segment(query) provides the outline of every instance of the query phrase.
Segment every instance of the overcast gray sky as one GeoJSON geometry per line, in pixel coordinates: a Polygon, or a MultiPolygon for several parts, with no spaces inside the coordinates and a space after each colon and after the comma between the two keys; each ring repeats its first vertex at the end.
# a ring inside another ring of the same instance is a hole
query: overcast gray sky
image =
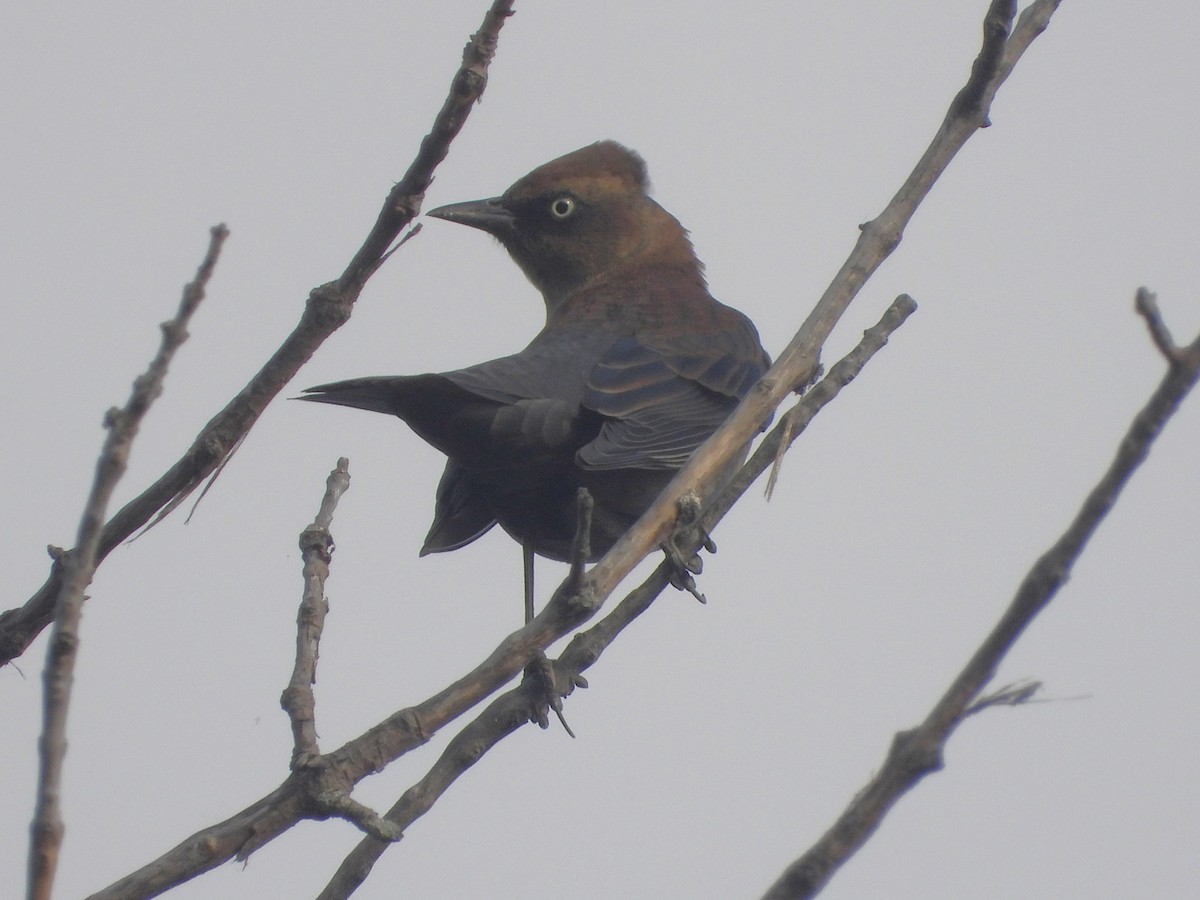
{"type": "MultiPolygon", "coordinates": [[[[1180,341],[1200,330],[1197,5],[1067,1],[999,94],[991,119],[951,167],[826,348],[831,362],[904,290],[921,309],[795,446],[770,505],[756,488],[722,525],[701,583],[708,606],[671,591],[608,652],[566,710],[579,739],[527,727],[490,754],[388,853],[358,897],[755,897],[822,832],[881,762],[893,734],[919,721],[997,617],[1032,561],[1065,526],[1164,369],[1131,305],[1138,285],[1152,287],[1180,341]]],[[[426,131],[486,2],[8,4],[0,44],[2,325],[7,607],[23,602],[47,575],[46,543],[70,545],[102,435],[102,411],[125,398],[219,220],[233,231],[205,304],[137,443],[121,502],[159,475],[293,327],[309,289],[339,274],[426,131]]],[[[270,407],[190,523],[177,514],[103,564],[85,611],[65,785],[66,834],[57,896],[93,892],[268,792],[285,777],[291,734],[277,700],[290,671],[301,576],[296,544],[338,455],[349,456],[353,481],[333,524],[337,544],[317,693],[322,746],[329,750],[462,674],[520,622],[520,552],[499,530],[460,552],[418,560],[442,458],[393,419],[278,400],[270,407]]],[[[984,3],[563,3],[529,0],[505,27],[488,90],[429,191],[428,206],[496,194],[535,165],[599,138],[616,138],[644,154],[659,201],[690,228],[716,296],[748,313],[776,354],[927,144],[977,51],[984,3]]],[[[873,840],[825,891],[828,898],[1184,897],[1200,893],[1197,678],[1200,674],[1200,402],[1193,396],[1170,426],[1056,602],[1021,641],[999,679],[1041,678],[1048,703],[976,716],[950,743],[945,768],[900,802],[873,840]]],[[[346,377],[449,369],[519,350],[540,326],[542,302],[501,250],[481,233],[433,220],[368,285],[349,324],[328,341],[290,390],[346,377]]],[[[0,872],[15,885],[25,870],[45,640],[0,674],[0,872]]],[[[174,892],[180,898],[312,897],[360,836],[344,822],[297,827],[241,866],[227,865],[174,892]]],[[[358,798],[383,809],[431,763],[453,729],[359,788],[358,798]]],[[[542,564],[544,591],[562,569],[542,564]]]]}

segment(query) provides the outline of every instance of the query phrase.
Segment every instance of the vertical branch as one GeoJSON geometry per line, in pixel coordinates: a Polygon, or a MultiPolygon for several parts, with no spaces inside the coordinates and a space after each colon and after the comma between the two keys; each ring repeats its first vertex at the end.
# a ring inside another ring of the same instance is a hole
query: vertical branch
{"type": "Polygon", "coordinates": [[[40,765],[28,867],[28,895],[31,900],[50,900],[65,826],[61,814],[61,780],[66,751],[66,724],[79,639],[79,629],[85,589],[94,575],[107,507],[113,491],[126,469],[131,446],[145,413],[160,394],[172,356],[188,337],[187,324],[205,295],[205,288],[214,270],[228,232],[224,225],[212,227],[209,248],[194,280],[185,287],[176,317],[163,324],[161,346],[146,372],[136,379],[125,407],[107,411],[104,422],[107,434],[97,465],[95,478],[81,518],[75,550],[62,555],[63,577],[54,603],[54,621],[43,674],[44,692],[43,730],[39,744],[40,765]]]}
{"type": "Polygon", "coordinates": [[[329,530],[338,501],[349,485],[348,459],[341,457],[327,479],[326,490],[316,520],[302,532],[299,541],[303,562],[304,591],[297,616],[296,656],[292,675],[280,701],[291,722],[293,737],[292,769],[298,768],[320,755],[315,722],[315,699],[312,687],[315,683],[320,641],[328,608],[324,587],[327,579],[334,543],[329,530]]]}

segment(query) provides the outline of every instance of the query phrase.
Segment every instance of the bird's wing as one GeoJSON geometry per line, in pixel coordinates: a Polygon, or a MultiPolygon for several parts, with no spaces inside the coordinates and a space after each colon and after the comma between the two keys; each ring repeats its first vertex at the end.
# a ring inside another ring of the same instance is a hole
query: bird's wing
{"type": "Polygon", "coordinates": [[[527,352],[495,360],[465,369],[444,373],[443,377],[465,392],[477,398],[472,419],[479,443],[506,468],[515,463],[518,468],[529,469],[530,458],[545,454],[559,456],[591,440],[599,426],[594,417],[581,408],[578,399],[581,388],[571,388],[571,367],[558,360],[541,358],[538,354],[527,352]]]}
{"type": "Polygon", "coordinates": [[[740,398],[767,368],[768,361],[755,340],[746,349],[730,345],[737,335],[712,338],[708,344],[654,348],[630,336],[616,341],[590,373],[582,405],[606,417],[598,436],[579,451],[578,460],[588,469],[638,468],[680,468],[695,449],[728,417],[740,398]]]}

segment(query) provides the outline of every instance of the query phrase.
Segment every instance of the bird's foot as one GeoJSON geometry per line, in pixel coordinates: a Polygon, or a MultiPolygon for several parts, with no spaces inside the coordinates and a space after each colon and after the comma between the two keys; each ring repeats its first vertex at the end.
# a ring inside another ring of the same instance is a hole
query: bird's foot
{"type": "Polygon", "coordinates": [[[669,581],[676,589],[689,591],[700,603],[706,603],[706,598],[698,589],[694,576],[701,574],[703,570],[703,561],[697,552],[683,550],[681,545],[698,547],[712,553],[716,552],[716,544],[700,523],[701,509],[699,498],[690,491],[681,497],[677,503],[678,513],[677,528],[661,545],[670,566],[669,581]]]}
{"type": "Polygon", "coordinates": [[[524,682],[529,685],[533,704],[530,719],[543,729],[549,728],[549,711],[553,710],[560,723],[568,735],[574,739],[575,735],[565,720],[562,699],[576,687],[587,688],[587,682],[581,674],[571,679],[571,686],[565,690],[560,687],[560,679],[553,662],[541,650],[524,670],[524,682]]]}

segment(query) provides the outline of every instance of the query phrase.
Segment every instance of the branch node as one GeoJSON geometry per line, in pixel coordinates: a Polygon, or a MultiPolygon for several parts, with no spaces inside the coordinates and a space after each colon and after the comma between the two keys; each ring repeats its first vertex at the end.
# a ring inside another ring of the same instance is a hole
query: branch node
{"type": "Polygon", "coordinates": [[[941,743],[934,741],[926,741],[920,728],[898,732],[894,735],[889,754],[889,763],[894,761],[903,771],[908,779],[915,780],[925,775],[942,769],[944,765],[941,743]]]}

